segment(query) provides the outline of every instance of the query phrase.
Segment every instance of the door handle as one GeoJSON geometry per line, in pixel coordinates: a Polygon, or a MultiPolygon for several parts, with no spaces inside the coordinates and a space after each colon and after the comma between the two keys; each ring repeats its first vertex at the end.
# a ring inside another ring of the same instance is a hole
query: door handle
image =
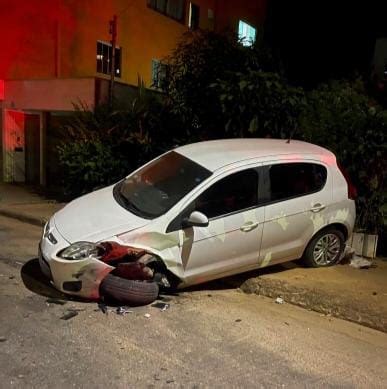
{"type": "Polygon", "coordinates": [[[248,232],[256,228],[259,224],[259,222],[253,223],[255,222],[248,222],[246,223],[240,227],[240,230],[244,232],[248,232]]]}
{"type": "Polygon", "coordinates": [[[311,210],[311,211],[316,213],[322,210],[326,207],[324,204],[317,203],[313,205],[312,206],[310,210],[311,210]]]}

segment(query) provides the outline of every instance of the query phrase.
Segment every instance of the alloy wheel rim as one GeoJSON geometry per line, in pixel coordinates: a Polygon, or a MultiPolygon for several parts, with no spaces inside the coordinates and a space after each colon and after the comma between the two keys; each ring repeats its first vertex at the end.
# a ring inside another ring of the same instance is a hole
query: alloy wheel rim
{"type": "Polygon", "coordinates": [[[313,253],[314,261],[319,265],[328,265],[334,262],[339,254],[341,245],[340,240],[337,235],[333,234],[326,234],[319,239],[316,243],[313,253]]]}

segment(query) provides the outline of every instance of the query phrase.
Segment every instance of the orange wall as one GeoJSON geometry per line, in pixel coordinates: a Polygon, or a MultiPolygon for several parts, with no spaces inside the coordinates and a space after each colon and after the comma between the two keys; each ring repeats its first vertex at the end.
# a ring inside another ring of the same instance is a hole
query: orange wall
{"type": "MultiPolygon", "coordinates": [[[[188,12],[187,0],[185,23],[180,23],[147,7],[145,0],[0,0],[0,31],[2,38],[2,51],[0,59],[0,79],[37,79],[89,77],[99,75],[96,71],[96,40],[110,41],[108,24],[114,13],[118,15],[118,35],[117,44],[122,47],[122,78],[116,80],[135,85],[137,84],[137,74],[143,77],[147,85],[150,85],[151,71],[151,59],[163,59],[172,51],[182,34],[187,30],[188,12]]],[[[236,27],[237,19],[243,19],[253,24],[261,23],[264,17],[266,0],[255,1],[237,0],[197,0],[193,2],[200,6],[200,27],[211,28],[213,24],[208,19],[208,8],[215,12],[215,26],[220,29],[228,25],[236,27]]]]}

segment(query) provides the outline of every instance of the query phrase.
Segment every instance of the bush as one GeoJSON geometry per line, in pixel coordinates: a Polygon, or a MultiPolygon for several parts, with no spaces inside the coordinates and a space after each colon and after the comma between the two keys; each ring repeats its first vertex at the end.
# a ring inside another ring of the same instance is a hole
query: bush
{"type": "Polygon", "coordinates": [[[125,110],[105,105],[96,106],[93,111],[81,104],[75,105],[75,112],[62,129],[64,141],[58,148],[60,162],[64,171],[65,180],[64,184],[66,195],[73,197],[116,182],[144,163],[169,147],[172,137],[165,134],[170,120],[161,102],[153,95],[146,92],[144,85],[140,81],[137,95],[130,103],[130,108],[125,110]]]}
{"type": "Polygon", "coordinates": [[[172,54],[167,60],[168,66],[168,73],[164,89],[170,101],[171,110],[178,116],[183,124],[188,136],[193,140],[223,137],[224,133],[225,120],[217,91],[210,87],[216,79],[227,80],[234,72],[246,72],[250,69],[259,70],[270,66],[270,56],[266,48],[260,47],[246,47],[241,45],[234,32],[219,33],[199,30],[198,31],[186,33],[172,54]]]}
{"type": "Polygon", "coordinates": [[[364,90],[363,83],[359,80],[355,82],[339,81],[324,85],[309,93],[307,106],[302,119],[302,126],[306,140],[319,144],[333,151],[337,156],[339,161],[345,166],[358,190],[357,208],[358,212],[357,227],[372,232],[377,232],[383,223],[381,208],[385,201],[385,188],[387,165],[387,147],[386,143],[387,127],[387,113],[369,99],[364,90]]]}
{"type": "Polygon", "coordinates": [[[64,171],[65,181],[64,183],[66,195],[77,195],[86,193],[109,184],[116,181],[123,176],[125,170],[125,166],[120,158],[118,158],[111,145],[98,139],[83,139],[64,144],[58,148],[60,161],[64,171]]]}
{"type": "Polygon", "coordinates": [[[304,94],[302,89],[289,86],[278,74],[259,71],[250,71],[246,73],[234,73],[225,80],[220,80],[212,85],[216,91],[221,104],[223,116],[226,123],[225,128],[227,135],[243,137],[247,136],[285,138],[291,137],[297,129],[300,115],[305,103],[304,94]]]}

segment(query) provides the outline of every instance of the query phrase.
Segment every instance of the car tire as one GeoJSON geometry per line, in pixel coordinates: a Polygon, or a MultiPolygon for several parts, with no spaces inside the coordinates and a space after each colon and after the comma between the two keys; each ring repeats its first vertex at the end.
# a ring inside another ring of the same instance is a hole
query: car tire
{"type": "Polygon", "coordinates": [[[333,227],[328,227],[317,233],[309,243],[302,258],[302,262],[309,267],[327,267],[338,263],[342,256],[345,246],[345,239],[342,232],[333,227]]]}
{"type": "Polygon", "coordinates": [[[100,294],[105,297],[112,298],[118,302],[134,306],[151,304],[150,303],[157,299],[159,292],[159,287],[157,283],[153,282],[133,280],[126,279],[109,274],[102,280],[100,287],[100,294]]]}

